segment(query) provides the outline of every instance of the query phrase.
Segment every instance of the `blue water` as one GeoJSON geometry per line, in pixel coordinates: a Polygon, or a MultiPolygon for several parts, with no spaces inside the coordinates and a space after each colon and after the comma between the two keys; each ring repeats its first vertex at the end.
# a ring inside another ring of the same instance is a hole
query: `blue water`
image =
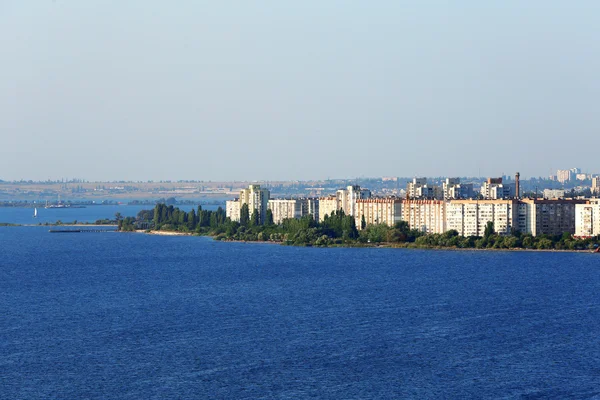
{"type": "MultiPolygon", "coordinates": [[[[121,213],[124,217],[130,216],[135,217],[139,211],[144,210],[153,209],[153,205],[96,205],[83,208],[65,208],[61,209],[53,208],[47,209],[43,207],[38,208],[38,218],[33,218],[34,208],[10,207],[0,207],[0,223],[29,224],[35,224],[54,223],[58,220],[69,223],[75,221],[92,223],[100,219],[114,219],[117,212],[121,213]]],[[[179,208],[186,211],[198,208],[194,205],[180,205],[179,208]]],[[[203,205],[203,208],[209,210],[216,210],[218,205],[203,205]]]]}
{"type": "Polygon", "coordinates": [[[594,254],[559,253],[439,251],[383,249],[298,248],[264,244],[222,243],[199,237],[167,237],[121,233],[50,234],[42,227],[0,228],[0,399],[188,399],[248,399],[529,398],[600,398],[600,258],[594,254]]]}

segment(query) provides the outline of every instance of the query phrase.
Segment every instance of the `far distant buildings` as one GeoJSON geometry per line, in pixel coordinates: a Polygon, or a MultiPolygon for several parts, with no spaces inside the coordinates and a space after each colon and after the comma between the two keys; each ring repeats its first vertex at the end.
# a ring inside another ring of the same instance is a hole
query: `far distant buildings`
{"type": "Polygon", "coordinates": [[[577,174],[581,174],[581,169],[579,168],[570,168],[572,169],[561,170],[557,170],[556,180],[561,183],[565,183],[570,181],[576,179],[577,174]]]}
{"type": "Polygon", "coordinates": [[[502,178],[488,178],[486,182],[481,186],[480,193],[483,199],[488,199],[492,200],[499,199],[509,199],[515,196],[515,185],[511,184],[503,183],[502,178]]]}

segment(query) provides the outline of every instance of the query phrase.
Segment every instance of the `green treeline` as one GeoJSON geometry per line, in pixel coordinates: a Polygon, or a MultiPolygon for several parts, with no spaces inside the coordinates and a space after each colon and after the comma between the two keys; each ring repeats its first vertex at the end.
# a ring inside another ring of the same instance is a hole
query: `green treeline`
{"type": "MultiPolygon", "coordinates": [[[[203,210],[201,206],[187,213],[171,205],[157,204],[153,210],[145,210],[138,213],[137,221],[145,221],[153,224],[153,229],[159,230],[184,232],[213,236],[216,240],[269,241],[301,246],[364,245],[382,244],[397,247],[425,248],[502,249],[513,249],[517,248],[530,249],[582,250],[596,248],[600,242],[600,237],[581,239],[573,238],[571,234],[533,236],[516,232],[511,235],[499,235],[494,232],[493,224],[489,222],[482,237],[463,237],[454,229],[441,234],[427,234],[410,228],[407,222],[401,221],[392,226],[383,224],[367,225],[361,220],[361,231],[357,229],[354,218],[346,215],[341,210],[325,217],[323,222],[315,221],[311,215],[297,219],[286,219],[280,224],[274,224],[271,210],[267,211],[264,224],[259,224],[260,218],[257,212],[250,212],[247,205],[242,206],[240,212],[240,222],[231,221],[220,206],[216,211],[203,210]]],[[[120,230],[135,230],[136,218],[118,219],[120,230]]]]}

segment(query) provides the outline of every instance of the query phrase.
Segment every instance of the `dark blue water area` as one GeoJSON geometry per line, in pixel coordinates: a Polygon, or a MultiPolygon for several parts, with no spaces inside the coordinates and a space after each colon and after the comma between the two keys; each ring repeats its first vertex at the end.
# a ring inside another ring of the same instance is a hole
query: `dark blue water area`
{"type": "Polygon", "coordinates": [[[299,248],[265,244],[223,243],[200,237],[169,237],[130,233],[53,234],[39,227],[0,228],[0,399],[190,399],[250,399],[527,398],[600,398],[600,257],[589,253],[437,251],[387,249],[299,248]]]}
{"type": "MultiPolygon", "coordinates": [[[[0,207],[0,223],[27,224],[34,224],[54,223],[59,220],[63,222],[71,222],[75,221],[92,223],[100,219],[113,219],[118,211],[124,217],[130,216],[135,217],[139,211],[143,210],[154,209],[153,205],[94,205],[81,208],[51,208],[47,209],[42,206],[38,209],[38,217],[34,218],[34,209],[22,207],[0,207]]],[[[180,205],[179,208],[186,211],[197,209],[197,205],[180,205]]],[[[216,210],[219,205],[203,205],[203,209],[210,210],[216,210]]]]}

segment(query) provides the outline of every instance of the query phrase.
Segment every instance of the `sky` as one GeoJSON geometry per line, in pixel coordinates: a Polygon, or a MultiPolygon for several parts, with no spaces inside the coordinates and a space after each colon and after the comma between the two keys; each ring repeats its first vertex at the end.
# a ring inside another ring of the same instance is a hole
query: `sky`
{"type": "Polygon", "coordinates": [[[498,176],[519,171],[522,177],[547,176],[557,169],[579,167],[590,173],[600,173],[597,142],[600,124],[600,3],[596,0],[411,1],[391,0],[218,1],[0,0],[0,179],[175,180],[296,180],[390,176],[498,176]]]}

